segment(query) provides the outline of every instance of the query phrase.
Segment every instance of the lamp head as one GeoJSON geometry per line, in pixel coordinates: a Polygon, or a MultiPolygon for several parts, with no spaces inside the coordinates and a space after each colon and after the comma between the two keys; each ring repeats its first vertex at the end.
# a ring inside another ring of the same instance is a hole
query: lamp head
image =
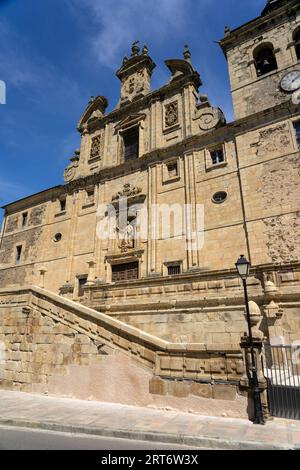
{"type": "Polygon", "coordinates": [[[242,279],[247,279],[250,273],[250,262],[246,259],[244,255],[241,255],[235,265],[239,274],[242,279]]]}

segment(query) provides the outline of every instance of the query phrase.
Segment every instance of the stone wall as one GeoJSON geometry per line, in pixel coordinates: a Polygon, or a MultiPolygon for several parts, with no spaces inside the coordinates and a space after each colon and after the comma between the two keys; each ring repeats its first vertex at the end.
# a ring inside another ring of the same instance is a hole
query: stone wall
{"type": "Polygon", "coordinates": [[[217,346],[200,344],[190,345],[189,349],[185,345],[166,342],[107,316],[38,288],[20,290],[14,289],[8,292],[0,291],[0,341],[1,347],[0,386],[13,389],[72,396],[86,399],[90,398],[125,403],[161,406],[171,406],[182,409],[211,409],[211,405],[204,400],[216,398],[216,406],[220,413],[229,410],[229,415],[245,415],[246,401],[238,392],[238,383],[243,370],[242,353],[230,345],[217,346]],[[200,388],[203,381],[207,385],[200,388]],[[226,406],[224,400],[230,400],[226,406]]]}
{"type": "MultiPolygon", "coordinates": [[[[233,270],[224,272],[186,274],[179,276],[123,282],[112,285],[97,285],[86,288],[86,295],[83,301],[94,308],[104,311],[111,316],[167,341],[185,343],[201,343],[217,345],[228,342],[238,349],[241,337],[247,329],[245,318],[244,295],[241,281],[233,270]]],[[[298,262],[288,264],[284,266],[271,264],[261,267],[253,267],[253,274],[247,281],[249,298],[256,304],[262,318],[260,329],[266,338],[271,339],[276,336],[284,336],[286,342],[300,340],[300,326],[296,312],[300,309],[300,267],[298,262]],[[272,313],[270,319],[269,310],[270,304],[272,313]]]]}
{"type": "Polygon", "coordinates": [[[295,50],[293,43],[293,33],[300,24],[300,10],[289,15],[281,15],[268,22],[263,23],[263,18],[253,22],[252,26],[248,26],[248,33],[246,27],[242,27],[239,32],[235,32],[235,39],[225,38],[224,43],[227,41],[232,44],[228,47],[227,55],[235,115],[237,119],[254,114],[265,109],[271,108],[286,101],[291,100],[291,95],[283,91],[279,86],[280,81],[283,76],[290,71],[298,69],[298,63],[295,50]],[[272,44],[274,49],[278,66],[278,70],[269,73],[260,77],[257,77],[254,61],[253,51],[262,44],[272,44]]]}

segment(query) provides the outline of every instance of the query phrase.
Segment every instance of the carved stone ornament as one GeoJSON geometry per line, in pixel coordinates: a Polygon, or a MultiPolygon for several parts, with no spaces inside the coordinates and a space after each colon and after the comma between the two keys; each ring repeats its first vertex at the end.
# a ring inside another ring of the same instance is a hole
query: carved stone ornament
{"type": "Polygon", "coordinates": [[[178,118],[178,103],[179,102],[175,101],[165,106],[165,126],[168,127],[174,126],[174,125],[178,123],[179,119],[178,118]]]}
{"type": "Polygon", "coordinates": [[[124,183],[123,189],[114,195],[113,194],[112,201],[115,201],[121,198],[127,197],[131,197],[141,193],[141,191],[142,191],[140,187],[136,187],[132,186],[131,185],[130,183],[126,183],[125,185],[124,183]]]}
{"type": "Polygon", "coordinates": [[[67,183],[73,180],[76,174],[76,170],[79,164],[79,159],[80,151],[78,150],[76,150],[74,154],[70,159],[71,162],[67,167],[64,172],[64,181],[67,183]]]}
{"type": "Polygon", "coordinates": [[[194,120],[198,120],[198,124],[200,129],[204,131],[208,131],[216,128],[221,126],[225,124],[225,118],[223,112],[218,108],[212,107],[209,102],[206,96],[200,97],[201,103],[197,108],[196,112],[195,110],[194,120]]]}
{"type": "Polygon", "coordinates": [[[118,238],[118,246],[122,254],[129,250],[134,248],[135,234],[136,226],[135,228],[136,220],[129,222],[128,220],[126,228],[120,229],[120,227],[117,227],[116,230],[118,238]]]}
{"type": "Polygon", "coordinates": [[[93,137],[92,140],[90,153],[90,157],[91,159],[99,157],[102,155],[103,145],[103,138],[102,134],[100,134],[98,135],[93,137]]]}
{"type": "Polygon", "coordinates": [[[74,179],[76,171],[73,165],[70,165],[65,169],[64,174],[64,181],[67,182],[72,181],[74,179]]]}

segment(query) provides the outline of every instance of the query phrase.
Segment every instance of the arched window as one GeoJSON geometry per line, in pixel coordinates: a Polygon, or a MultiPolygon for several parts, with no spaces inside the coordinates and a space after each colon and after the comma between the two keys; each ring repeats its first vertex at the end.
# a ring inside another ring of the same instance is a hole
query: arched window
{"type": "Polygon", "coordinates": [[[268,43],[269,44],[263,44],[259,46],[255,49],[253,54],[254,58],[257,75],[259,77],[264,75],[278,68],[274,48],[272,44],[268,43]]]}
{"type": "Polygon", "coordinates": [[[294,31],[293,38],[297,59],[299,62],[300,58],[300,27],[294,31]]]}

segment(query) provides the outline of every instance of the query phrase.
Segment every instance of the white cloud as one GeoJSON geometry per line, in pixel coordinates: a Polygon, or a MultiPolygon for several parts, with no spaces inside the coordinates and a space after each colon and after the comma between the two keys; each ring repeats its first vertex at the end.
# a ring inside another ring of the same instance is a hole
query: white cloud
{"type": "MultiPolygon", "coordinates": [[[[91,14],[90,21],[100,29],[97,31],[93,28],[91,36],[92,47],[100,63],[108,67],[115,68],[119,64],[122,54],[128,54],[128,46],[135,40],[139,39],[143,42],[151,41],[151,43],[160,44],[168,38],[168,41],[174,36],[182,35],[186,26],[188,15],[192,10],[191,6],[193,2],[189,0],[69,0],[69,5],[73,7],[72,11],[79,15],[91,14]]],[[[203,6],[210,0],[202,0],[203,6]]]]}

